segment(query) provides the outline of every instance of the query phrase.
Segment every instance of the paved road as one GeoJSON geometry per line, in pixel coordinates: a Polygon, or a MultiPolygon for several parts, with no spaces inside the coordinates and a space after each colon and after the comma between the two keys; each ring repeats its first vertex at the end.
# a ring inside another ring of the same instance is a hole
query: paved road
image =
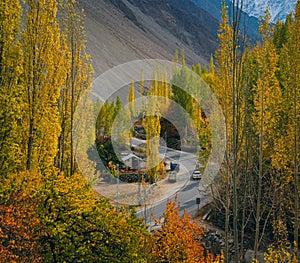
{"type": "MultiPolygon", "coordinates": [[[[167,148],[163,146],[160,146],[159,149],[160,154],[165,156],[165,160],[174,160],[179,161],[180,165],[180,173],[185,173],[186,178],[187,182],[183,188],[178,193],[178,200],[181,205],[181,213],[185,208],[188,214],[189,213],[193,215],[197,212],[198,206],[196,203],[196,198],[199,197],[201,198],[201,203],[205,202],[206,198],[204,196],[200,196],[198,189],[199,181],[194,181],[191,176],[196,166],[197,159],[195,155],[188,153],[167,148]],[[187,175],[186,173],[190,173],[187,175]]],[[[151,211],[157,219],[165,210],[167,199],[163,201],[151,206],[145,206],[142,210],[137,213],[139,217],[145,218],[146,223],[150,225],[154,222],[151,216],[151,211]]],[[[137,145],[145,141],[133,138],[132,139],[132,145],[137,145]]]]}

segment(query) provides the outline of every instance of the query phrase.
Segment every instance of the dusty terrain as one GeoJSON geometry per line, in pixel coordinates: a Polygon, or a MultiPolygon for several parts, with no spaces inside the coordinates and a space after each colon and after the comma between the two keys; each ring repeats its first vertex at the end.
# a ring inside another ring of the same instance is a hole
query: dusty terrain
{"type": "Polygon", "coordinates": [[[199,9],[197,15],[201,18],[190,17],[168,4],[162,4],[158,1],[152,1],[154,5],[150,5],[150,1],[146,1],[140,6],[136,3],[144,1],[130,1],[124,0],[120,1],[110,0],[86,0],[81,3],[85,9],[86,15],[87,44],[88,50],[91,55],[95,72],[95,77],[112,67],[119,64],[138,59],[153,58],[172,60],[176,49],[180,51],[184,47],[186,60],[188,64],[207,63],[211,52],[217,47],[216,39],[213,32],[208,31],[202,24],[204,20],[211,19],[210,28],[216,28],[217,22],[210,16],[199,9]],[[159,7],[158,11],[155,5],[159,7]]]}

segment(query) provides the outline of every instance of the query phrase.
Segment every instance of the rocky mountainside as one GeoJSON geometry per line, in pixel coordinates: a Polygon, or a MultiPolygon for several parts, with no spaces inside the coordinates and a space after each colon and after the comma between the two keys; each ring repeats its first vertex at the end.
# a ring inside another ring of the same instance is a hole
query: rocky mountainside
{"type": "MultiPolygon", "coordinates": [[[[242,31],[246,32],[247,39],[251,41],[251,42],[256,41],[259,37],[258,29],[259,23],[259,21],[257,17],[250,16],[247,12],[242,12],[241,21],[241,27],[242,31]]],[[[205,10],[216,19],[219,21],[221,20],[221,12],[223,1],[221,0],[192,0],[197,6],[205,10]]],[[[231,0],[225,0],[226,4],[228,8],[228,14],[231,19],[232,16],[232,9],[233,5],[231,0]]],[[[251,0],[246,0],[247,3],[254,2],[251,0]]]]}
{"type": "Polygon", "coordinates": [[[176,50],[180,50],[184,48],[186,60],[188,64],[207,63],[211,54],[217,49],[217,32],[219,24],[218,20],[207,12],[196,5],[190,0],[184,0],[184,6],[183,1],[177,0],[82,0],[80,2],[86,13],[87,45],[92,58],[96,76],[108,69],[116,65],[138,59],[149,58],[154,58],[172,60],[176,50]]]}
{"type": "MultiPolygon", "coordinates": [[[[176,50],[184,49],[187,64],[207,63],[210,56],[217,49],[217,33],[220,20],[221,0],[98,0],[79,0],[86,12],[87,46],[92,57],[96,76],[112,67],[132,60],[148,58],[154,58],[172,60],[176,50]]],[[[295,8],[295,0],[245,0],[246,7],[242,17],[242,28],[245,28],[248,39],[256,41],[258,37],[258,20],[257,16],[262,15],[267,5],[270,4],[273,20],[282,19],[295,8]]],[[[229,16],[232,5],[231,0],[227,0],[229,16]]]]}
{"type": "MultiPolygon", "coordinates": [[[[87,45],[93,61],[96,76],[113,66],[133,60],[147,58],[154,58],[172,60],[175,51],[184,48],[187,64],[207,63],[210,56],[217,48],[217,32],[220,20],[221,0],[79,0],[86,12],[87,45]]],[[[270,9],[273,21],[285,18],[286,14],[292,12],[295,6],[296,0],[246,0],[246,9],[247,13],[243,13],[241,26],[245,28],[249,40],[258,40],[258,20],[257,16],[262,15],[267,5],[270,4],[270,9]]],[[[226,0],[229,8],[229,17],[232,5],[231,0],[226,0]]]]}

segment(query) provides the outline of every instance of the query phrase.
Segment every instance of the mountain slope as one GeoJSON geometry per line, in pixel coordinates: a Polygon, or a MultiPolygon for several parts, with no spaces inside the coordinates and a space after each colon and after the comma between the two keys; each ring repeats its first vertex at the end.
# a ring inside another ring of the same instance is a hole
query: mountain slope
{"type": "MultiPolygon", "coordinates": [[[[247,12],[242,12],[241,21],[241,27],[242,31],[246,32],[246,35],[249,40],[253,42],[259,39],[259,35],[258,31],[259,21],[256,17],[249,16],[247,12]]],[[[222,0],[192,0],[197,6],[204,9],[205,10],[216,19],[220,22],[221,18],[222,0]]],[[[232,9],[233,5],[231,0],[225,0],[228,8],[228,14],[231,19],[232,16],[232,9]]],[[[252,1],[248,0],[250,1],[245,1],[248,3],[252,1]]]]}
{"type": "Polygon", "coordinates": [[[207,63],[209,56],[217,49],[217,31],[219,22],[213,17],[205,11],[198,7],[189,0],[185,0],[188,4],[184,6],[180,5],[180,1],[161,0],[82,0],[80,4],[84,7],[86,14],[87,45],[90,54],[91,54],[96,76],[113,66],[133,60],[147,58],[155,58],[172,60],[175,50],[180,50],[184,47],[186,60],[188,64],[202,63],[207,63]]]}

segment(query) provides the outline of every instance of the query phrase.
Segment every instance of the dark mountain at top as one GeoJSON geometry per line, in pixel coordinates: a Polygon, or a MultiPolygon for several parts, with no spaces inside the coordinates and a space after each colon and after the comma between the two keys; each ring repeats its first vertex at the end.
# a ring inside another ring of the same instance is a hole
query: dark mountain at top
{"type": "MultiPolygon", "coordinates": [[[[241,29],[245,31],[247,37],[250,41],[254,41],[258,39],[259,37],[258,28],[259,24],[259,20],[257,17],[249,16],[249,14],[243,10],[241,18],[241,29]]],[[[224,1],[218,0],[192,0],[197,6],[205,10],[216,19],[219,21],[221,20],[221,16],[222,2],[224,1]]],[[[228,14],[231,19],[232,17],[232,11],[233,5],[231,0],[225,0],[228,8],[228,14]]],[[[175,0],[173,1],[177,1],[179,0],[175,0]]]]}
{"type": "Polygon", "coordinates": [[[216,47],[216,34],[219,24],[217,20],[212,17],[209,13],[200,8],[191,1],[169,0],[154,0],[150,1],[146,0],[127,0],[131,3],[136,6],[146,15],[153,18],[160,26],[165,28],[185,44],[193,48],[198,54],[208,58],[210,53],[214,51],[216,47]]]}

